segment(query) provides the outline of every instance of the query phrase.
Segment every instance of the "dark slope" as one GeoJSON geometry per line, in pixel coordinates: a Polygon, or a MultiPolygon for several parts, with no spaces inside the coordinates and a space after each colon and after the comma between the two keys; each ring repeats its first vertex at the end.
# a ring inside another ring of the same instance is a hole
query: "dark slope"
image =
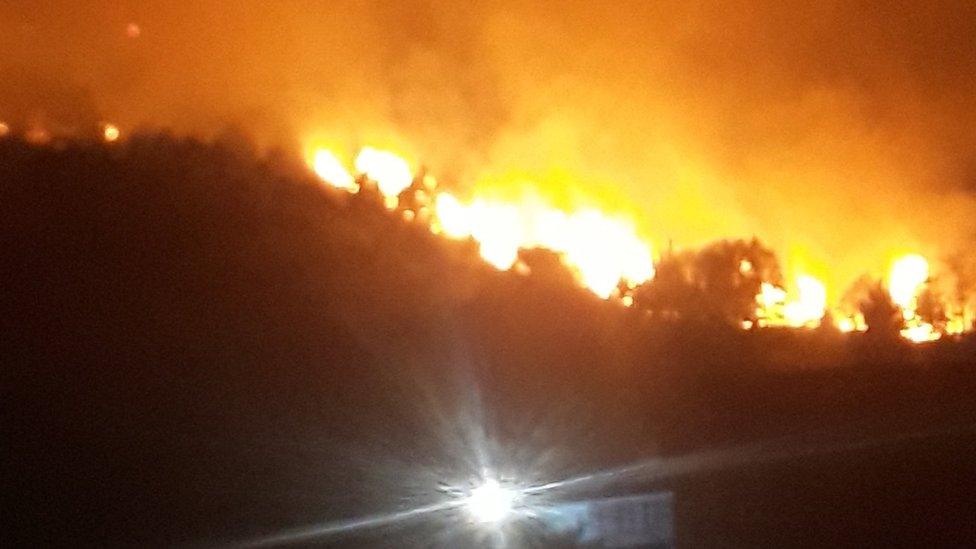
{"type": "MultiPolygon", "coordinates": [[[[437,480],[466,479],[477,472],[473,447],[484,446],[501,468],[548,481],[661,453],[673,455],[771,439],[784,442],[881,438],[971,424],[975,384],[972,341],[950,342],[922,349],[883,346],[834,334],[742,333],[708,325],[659,325],[566,284],[564,275],[526,278],[493,271],[479,261],[471,244],[444,241],[383,211],[371,199],[333,194],[283,159],[260,161],[225,147],[151,136],[116,147],[73,145],[56,151],[0,140],[0,202],[5,466],[6,538],[31,545],[215,543],[307,524],[402,508],[435,499],[437,480]]],[[[973,504],[962,497],[976,470],[966,453],[976,449],[971,431],[871,447],[823,453],[664,480],[677,494],[679,536],[698,545],[785,545],[877,540],[958,542],[969,539],[973,504]]],[[[444,540],[409,528],[379,542],[394,545],[444,540]]],[[[606,489],[617,494],[663,484],[634,481],[606,489]]]]}

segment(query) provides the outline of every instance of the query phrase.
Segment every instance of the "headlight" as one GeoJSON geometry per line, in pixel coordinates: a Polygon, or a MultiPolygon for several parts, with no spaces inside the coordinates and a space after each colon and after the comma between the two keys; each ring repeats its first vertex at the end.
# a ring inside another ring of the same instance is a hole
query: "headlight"
{"type": "Polygon", "coordinates": [[[496,523],[505,519],[512,510],[516,501],[516,492],[501,486],[495,479],[487,479],[483,484],[472,490],[465,503],[466,510],[474,520],[481,523],[496,523]]]}

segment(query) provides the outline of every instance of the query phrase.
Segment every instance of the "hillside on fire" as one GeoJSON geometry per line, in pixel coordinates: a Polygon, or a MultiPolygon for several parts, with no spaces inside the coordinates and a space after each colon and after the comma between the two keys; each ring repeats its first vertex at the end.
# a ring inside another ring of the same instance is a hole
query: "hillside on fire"
{"type": "MultiPolygon", "coordinates": [[[[905,269],[924,275],[900,289],[895,278],[860,281],[850,330],[832,321],[821,300],[802,312],[776,293],[783,275],[775,253],[750,236],[645,257],[618,234],[642,265],[606,274],[555,245],[493,252],[466,223],[481,214],[458,201],[445,203],[457,217],[432,212],[433,181],[420,170],[389,194],[367,169],[325,183],[322,169],[338,167],[324,156],[311,163],[284,153],[258,154],[242,140],[204,141],[147,133],[112,142],[69,140],[44,146],[0,137],[0,203],[5,441],[17,450],[4,491],[16,504],[4,515],[11,541],[42,545],[224,544],[330,518],[369,516],[430,496],[431,479],[478,473],[467,449],[478,444],[524,474],[561,479],[651,458],[663,460],[730,449],[769,449],[778,459],[749,465],[703,460],[639,480],[642,486],[664,487],[677,493],[677,536],[688,546],[719,546],[732,531],[745,546],[890,540],[954,543],[976,534],[971,523],[976,373],[976,341],[969,325],[952,328],[951,307],[926,296],[927,271],[909,257],[905,269]],[[781,321],[768,314],[778,302],[781,321]]],[[[424,544],[434,537],[405,528],[396,532],[405,545],[424,544]]],[[[332,542],[384,546],[372,531],[332,542]]]]}

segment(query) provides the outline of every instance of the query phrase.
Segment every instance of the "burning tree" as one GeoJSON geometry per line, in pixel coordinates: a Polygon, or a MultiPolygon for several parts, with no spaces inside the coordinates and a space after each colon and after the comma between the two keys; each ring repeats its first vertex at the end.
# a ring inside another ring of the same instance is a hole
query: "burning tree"
{"type": "Polygon", "coordinates": [[[868,291],[867,297],[860,302],[860,310],[867,326],[867,333],[884,338],[897,338],[901,330],[906,327],[901,308],[895,304],[888,290],[880,282],[874,284],[868,291]]]}
{"type": "Polygon", "coordinates": [[[745,320],[754,321],[756,317],[756,296],[761,293],[763,283],[779,283],[781,277],[778,263],[773,252],[761,244],[757,238],[750,241],[740,240],[726,240],[717,242],[697,251],[667,252],[657,265],[655,277],[640,287],[636,293],[635,304],[662,318],[715,321],[738,325],[745,320]]]}

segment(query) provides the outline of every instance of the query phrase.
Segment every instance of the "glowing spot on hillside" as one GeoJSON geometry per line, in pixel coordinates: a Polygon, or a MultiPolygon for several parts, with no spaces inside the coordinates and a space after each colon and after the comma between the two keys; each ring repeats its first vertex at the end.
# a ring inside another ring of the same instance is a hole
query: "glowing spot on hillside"
{"type": "Polygon", "coordinates": [[[925,258],[915,253],[901,257],[892,264],[888,280],[888,290],[893,302],[900,307],[909,319],[914,312],[917,295],[929,277],[929,265],[925,258]]]}
{"type": "Polygon", "coordinates": [[[353,177],[346,169],[341,162],[331,151],[324,149],[319,149],[314,152],[311,160],[313,171],[325,182],[334,187],[352,192],[358,192],[358,186],[353,177]]]}
{"type": "Polygon", "coordinates": [[[556,252],[576,275],[581,284],[603,298],[609,297],[621,281],[636,285],[653,277],[654,269],[650,246],[638,237],[633,226],[625,220],[606,215],[595,209],[582,209],[572,212],[565,212],[536,200],[513,203],[476,199],[466,206],[449,193],[440,193],[437,198],[435,211],[439,230],[453,238],[471,237],[478,242],[481,256],[489,263],[500,269],[510,269],[517,259],[519,249],[543,248],[556,252]]]}
{"type": "Polygon", "coordinates": [[[380,192],[387,200],[387,207],[396,206],[395,199],[400,193],[411,185],[414,175],[407,161],[393,153],[369,147],[364,147],[355,160],[355,167],[357,171],[376,183],[380,192]]]}
{"type": "Polygon", "coordinates": [[[105,142],[111,143],[116,141],[121,137],[121,132],[119,128],[113,124],[107,123],[102,126],[102,136],[105,142]]]}

